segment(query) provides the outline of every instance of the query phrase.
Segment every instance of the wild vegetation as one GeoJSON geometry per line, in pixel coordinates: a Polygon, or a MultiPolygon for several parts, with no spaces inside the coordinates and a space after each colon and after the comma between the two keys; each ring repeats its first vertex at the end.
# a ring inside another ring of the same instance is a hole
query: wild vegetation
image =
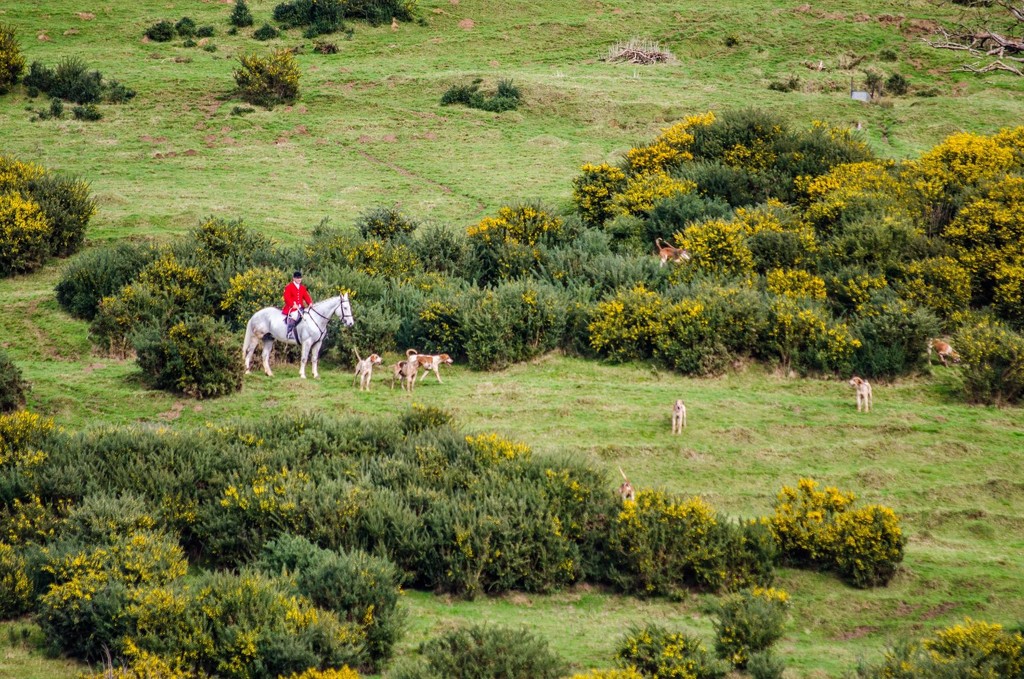
{"type": "MultiPolygon", "coordinates": [[[[1019,673],[1020,516],[1016,411],[971,404],[1014,404],[1022,395],[1019,247],[1020,105],[1006,74],[956,74],[957,57],[916,39],[956,15],[947,5],[784,7],[765,8],[546,5],[530,11],[473,2],[408,5],[337,3],[134,4],[129,17],[58,3],[47,17],[7,7],[0,60],[63,64],[68,55],[117,76],[139,94],[122,106],[64,114],[61,98],[27,118],[32,94],[16,73],[0,101],[5,157],[88,178],[97,215],[69,246],[39,248],[32,271],[0,282],[10,306],[0,349],[16,413],[3,420],[2,608],[10,644],[3,660],[19,676],[67,676],[67,667],[39,659],[45,645],[70,657],[116,660],[110,674],[346,677],[357,668],[400,676],[464,675],[495,662],[518,674],[599,676],[722,676],[730,667],[754,677],[906,674],[1019,673]],[[275,302],[290,270],[303,268],[315,297],[350,292],[358,325],[333,331],[321,382],[239,377],[238,329],[254,308],[275,302]],[[413,410],[396,390],[348,390],[352,349],[392,354],[410,345],[456,357],[443,382],[418,385],[413,410]],[[875,383],[876,410],[858,415],[845,380],[853,370],[875,383]],[[927,367],[924,340],[942,335],[960,351],[956,367],[927,367]],[[668,404],[683,395],[692,419],[680,438],[668,435],[668,404]],[[621,45],[656,49],[673,59],[607,61],[621,45]],[[348,38],[325,51],[302,41],[342,24],[348,38]],[[438,105],[464,82],[484,110],[438,105]],[[620,466],[640,492],[625,504],[611,490],[620,466]],[[654,238],[687,252],[662,265],[651,253],[654,238]],[[514,110],[478,95],[496,90],[517,95],[514,110]],[[140,37],[161,20],[175,42],[140,37]],[[81,235],[94,242],[64,265],[44,266],[82,245],[81,235]],[[847,97],[859,86],[872,93],[866,104],[847,97]],[[212,45],[199,27],[226,32],[212,45]]],[[[22,184],[3,190],[4,200],[75,212],[65,200],[45,201],[22,184]]]]}

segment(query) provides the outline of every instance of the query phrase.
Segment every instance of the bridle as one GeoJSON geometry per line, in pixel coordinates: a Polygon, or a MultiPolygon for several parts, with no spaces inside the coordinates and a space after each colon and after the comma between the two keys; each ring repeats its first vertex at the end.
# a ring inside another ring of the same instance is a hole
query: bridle
{"type": "Polygon", "coordinates": [[[332,315],[338,314],[339,316],[346,325],[352,325],[348,321],[354,322],[354,318],[348,305],[347,295],[341,295],[339,298],[339,306],[337,310],[333,311],[329,314],[325,315],[318,311],[314,305],[310,305],[306,310],[325,320],[324,324],[317,339],[314,344],[321,342],[327,333],[327,326],[332,315]],[[341,311],[340,315],[337,311],[341,311]]]}

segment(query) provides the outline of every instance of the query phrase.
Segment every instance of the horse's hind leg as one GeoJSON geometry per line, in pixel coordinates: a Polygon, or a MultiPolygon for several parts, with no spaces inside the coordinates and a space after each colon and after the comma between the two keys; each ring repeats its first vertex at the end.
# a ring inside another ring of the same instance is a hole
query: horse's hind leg
{"type": "Polygon", "coordinates": [[[250,374],[251,359],[255,349],[255,345],[254,338],[251,334],[247,334],[244,342],[243,353],[244,374],[250,374]]]}
{"type": "Polygon", "coordinates": [[[264,339],[262,355],[264,370],[267,376],[274,376],[269,365],[269,357],[273,347],[273,339],[264,339]]]}

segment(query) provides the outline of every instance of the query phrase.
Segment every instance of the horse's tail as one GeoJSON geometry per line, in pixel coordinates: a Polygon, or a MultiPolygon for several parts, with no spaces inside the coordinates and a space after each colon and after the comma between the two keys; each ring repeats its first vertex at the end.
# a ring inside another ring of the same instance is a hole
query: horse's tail
{"type": "Polygon", "coordinates": [[[242,351],[243,353],[243,364],[249,352],[249,346],[254,341],[253,322],[255,318],[255,314],[248,322],[246,328],[242,351]]]}

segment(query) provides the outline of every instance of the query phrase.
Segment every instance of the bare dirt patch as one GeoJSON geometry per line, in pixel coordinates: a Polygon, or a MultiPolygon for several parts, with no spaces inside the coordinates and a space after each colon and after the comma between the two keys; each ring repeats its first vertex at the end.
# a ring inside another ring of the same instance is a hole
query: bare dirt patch
{"type": "Polygon", "coordinates": [[[460,20],[458,24],[459,28],[466,30],[472,30],[475,26],[475,22],[471,19],[466,19],[460,20]]]}
{"type": "Polygon", "coordinates": [[[877,17],[877,21],[882,24],[899,24],[903,22],[905,18],[903,15],[882,14],[877,17]]]}
{"type": "Polygon", "coordinates": [[[850,630],[842,632],[834,636],[833,638],[840,641],[846,641],[861,638],[880,629],[876,626],[863,625],[865,626],[858,626],[850,630]]]}
{"type": "Polygon", "coordinates": [[[911,19],[900,24],[900,31],[904,36],[911,37],[917,37],[932,34],[938,32],[940,26],[936,21],[927,19],[911,19]]]}
{"type": "Polygon", "coordinates": [[[90,12],[77,12],[76,15],[79,18],[85,21],[90,21],[94,19],[96,15],[90,12]]]}
{"type": "Polygon", "coordinates": [[[182,401],[176,401],[168,411],[158,414],[159,418],[165,421],[173,421],[179,418],[185,407],[185,403],[182,401]]]}
{"type": "Polygon", "coordinates": [[[140,141],[151,143],[163,143],[169,140],[165,137],[161,136],[155,137],[148,135],[143,135],[140,137],[140,141]]]}
{"type": "Polygon", "coordinates": [[[925,611],[921,616],[921,620],[931,620],[950,611],[958,605],[954,602],[944,602],[925,611]]]}
{"type": "Polygon", "coordinates": [[[63,32],[63,36],[72,36],[77,35],[79,34],[79,30],[75,28],[71,28],[63,32]]]}

